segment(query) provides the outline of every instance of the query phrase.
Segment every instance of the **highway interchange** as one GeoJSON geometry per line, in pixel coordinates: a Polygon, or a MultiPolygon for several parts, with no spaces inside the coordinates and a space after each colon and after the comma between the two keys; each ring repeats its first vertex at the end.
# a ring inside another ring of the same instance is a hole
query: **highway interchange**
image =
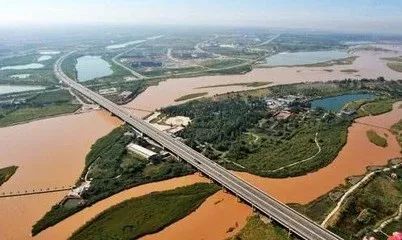
{"type": "Polygon", "coordinates": [[[235,175],[223,167],[216,163],[164,132],[158,130],[148,123],[132,115],[123,108],[71,79],[62,72],[61,65],[62,61],[70,54],[67,54],[60,58],[54,65],[54,72],[57,78],[63,83],[90,99],[115,115],[138,131],[151,138],[176,155],[193,166],[204,174],[265,215],[281,224],[297,236],[303,239],[310,240],[340,240],[343,239],[309,219],[255,187],[235,175]]]}

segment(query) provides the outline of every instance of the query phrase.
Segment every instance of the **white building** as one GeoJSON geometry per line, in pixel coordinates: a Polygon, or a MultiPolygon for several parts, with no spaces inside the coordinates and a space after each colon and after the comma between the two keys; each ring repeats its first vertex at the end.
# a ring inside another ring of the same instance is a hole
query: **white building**
{"type": "Polygon", "coordinates": [[[153,156],[157,155],[158,154],[154,152],[139,145],[132,143],[131,143],[126,146],[126,147],[128,151],[132,152],[141,156],[147,159],[148,159],[153,156]]]}

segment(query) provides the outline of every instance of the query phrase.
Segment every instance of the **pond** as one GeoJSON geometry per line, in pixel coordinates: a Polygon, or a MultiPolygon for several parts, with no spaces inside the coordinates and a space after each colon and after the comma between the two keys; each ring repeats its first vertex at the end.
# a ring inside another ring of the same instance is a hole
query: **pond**
{"type": "Polygon", "coordinates": [[[45,61],[52,59],[52,56],[48,55],[44,55],[40,56],[37,60],[38,62],[45,61]]]}
{"type": "Polygon", "coordinates": [[[110,45],[105,48],[107,49],[118,49],[127,47],[127,46],[136,44],[144,42],[146,40],[134,40],[136,41],[131,41],[119,44],[110,45]]]}
{"type": "Polygon", "coordinates": [[[78,80],[81,82],[90,80],[111,75],[113,72],[109,63],[104,60],[99,56],[84,56],[77,59],[76,70],[77,70],[78,80]]]}
{"type": "Polygon", "coordinates": [[[292,53],[286,52],[277,54],[267,58],[265,63],[270,66],[293,66],[310,64],[314,64],[328,61],[338,59],[349,57],[348,53],[346,51],[336,50],[332,50],[328,51],[323,51],[301,52],[296,52],[292,53]]]}
{"type": "Polygon", "coordinates": [[[0,95],[3,94],[13,93],[20,92],[35,90],[41,90],[46,88],[42,86],[31,86],[25,85],[27,86],[17,85],[0,85],[0,95]]]}
{"type": "Polygon", "coordinates": [[[5,66],[0,68],[0,70],[18,70],[35,69],[39,69],[44,67],[44,65],[39,63],[31,63],[29,64],[21,65],[5,66]]]}
{"type": "Polygon", "coordinates": [[[328,111],[333,111],[335,112],[340,110],[348,103],[353,101],[362,100],[370,100],[375,98],[376,96],[375,94],[365,93],[354,93],[352,94],[348,94],[331,97],[322,98],[315,100],[311,101],[311,107],[314,108],[322,108],[328,111]]]}
{"type": "Polygon", "coordinates": [[[44,55],[56,55],[60,53],[60,51],[52,50],[42,50],[44,51],[40,51],[39,54],[44,55]]]}
{"type": "Polygon", "coordinates": [[[9,76],[12,78],[16,78],[23,79],[27,78],[32,74],[16,74],[9,76]]]}

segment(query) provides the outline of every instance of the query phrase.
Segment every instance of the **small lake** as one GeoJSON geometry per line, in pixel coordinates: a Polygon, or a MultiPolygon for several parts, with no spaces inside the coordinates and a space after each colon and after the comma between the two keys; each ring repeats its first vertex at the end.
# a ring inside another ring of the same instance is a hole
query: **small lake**
{"type": "Polygon", "coordinates": [[[39,69],[44,67],[44,65],[39,63],[31,63],[29,64],[21,65],[17,65],[1,67],[0,70],[18,70],[35,69],[39,69]]]}
{"type": "Polygon", "coordinates": [[[37,60],[39,62],[46,61],[52,59],[52,56],[48,55],[44,55],[40,56],[37,60]]]}
{"type": "Polygon", "coordinates": [[[117,49],[124,48],[130,45],[138,44],[143,42],[146,40],[134,40],[136,41],[131,41],[119,44],[110,45],[105,48],[107,49],[117,49]]]}
{"type": "Polygon", "coordinates": [[[328,111],[332,111],[336,112],[340,110],[348,103],[353,101],[362,100],[369,100],[373,99],[377,96],[376,95],[367,93],[357,93],[353,94],[348,94],[331,97],[328,97],[315,100],[311,101],[311,107],[314,108],[322,108],[328,111]]]}
{"type": "Polygon", "coordinates": [[[0,94],[4,94],[20,92],[36,90],[42,90],[46,88],[42,86],[31,86],[7,85],[0,85],[0,94]]]}
{"type": "Polygon", "coordinates": [[[60,53],[60,51],[50,50],[42,50],[44,51],[40,51],[39,54],[44,55],[56,55],[60,53]]]}
{"type": "Polygon", "coordinates": [[[314,64],[328,61],[338,59],[349,57],[348,53],[346,51],[336,50],[332,50],[328,51],[316,51],[308,52],[280,53],[267,58],[265,63],[270,66],[290,66],[310,64],[314,64]]]}
{"type": "Polygon", "coordinates": [[[91,80],[97,78],[104,77],[112,74],[113,72],[109,63],[104,60],[99,56],[84,56],[77,59],[76,69],[78,77],[78,80],[81,82],[91,80]]]}
{"type": "Polygon", "coordinates": [[[32,74],[15,74],[10,76],[12,78],[24,79],[27,78],[32,74]]]}

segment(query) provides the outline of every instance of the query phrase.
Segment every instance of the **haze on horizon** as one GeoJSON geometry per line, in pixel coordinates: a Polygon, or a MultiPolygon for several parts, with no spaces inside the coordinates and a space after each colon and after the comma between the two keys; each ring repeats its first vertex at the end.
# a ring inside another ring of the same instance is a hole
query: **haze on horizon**
{"type": "Polygon", "coordinates": [[[402,34],[402,1],[396,0],[296,0],[222,0],[218,1],[198,0],[193,1],[183,0],[85,0],[78,1],[64,0],[55,1],[51,0],[2,0],[0,11],[1,18],[0,27],[19,27],[42,26],[48,27],[68,24],[73,25],[112,24],[161,25],[195,25],[218,26],[247,26],[289,28],[303,28],[336,31],[388,33],[402,34]]]}

